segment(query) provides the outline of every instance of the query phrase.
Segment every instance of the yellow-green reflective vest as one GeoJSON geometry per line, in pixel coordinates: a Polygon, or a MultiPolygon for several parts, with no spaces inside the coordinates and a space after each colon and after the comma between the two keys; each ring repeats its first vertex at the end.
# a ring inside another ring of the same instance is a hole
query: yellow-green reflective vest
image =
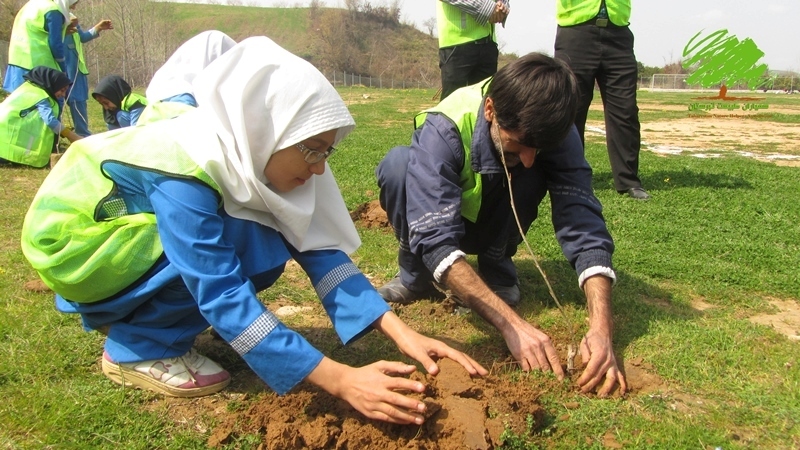
{"type": "MultiPolygon", "coordinates": [[[[557,0],[557,21],[559,26],[571,26],[588,21],[597,15],[600,9],[602,0],[557,0]]],[[[606,7],[610,21],[614,24],[620,26],[625,26],[629,24],[631,9],[631,0],[605,0],[606,7]]]]}
{"type": "Polygon", "coordinates": [[[424,111],[415,116],[415,128],[419,128],[424,123],[428,113],[438,113],[448,118],[458,129],[464,149],[464,161],[460,176],[459,184],[462,190],[461,215],[473,223],[477,221],[481,205],[482,193],[482,183],[480,173],[474,172],[471,166],[471,150],[472,136],[477,119],[477,114],[482,114],[481,105],[491,77],[476,84],[458,89],[434,107],[424,111]]]}
{"type": "Polygon", "coordinates": [[[136,125],[139,126],[162,120],[174,118],[188,111],[195,109],[195,107],[180,102],[162,101],[148,103],[140,115],[136,125]]]}
{"type": "Polygon", "coordinates": [[[147,127],[133,127],[99,134],[74,142],[45,180],[34,198],[23,222],[21,244],[24,255],[46,284],[63,297],[76,302],[89,303],[109,298],[136,282],[154,265],[163,252],[153,213],[129,213],[123,199],[118,196],[115,184],[107,175],[104,168],[107,164],[121,164],[202,182],[219,192],[219,187],[188,155],[176,140],[171,139],[167,128],[154,124],[147,127]]]}
{"type": "Polygon", "coordinates": [[[454,6],[439,0],[437,0],[437,22],[439,47],[444,48],[469,42],[491,36],[492,40],[496,42],[494,28],[494,24],[488,23],[482,25],[477,22],[474,17],[454,6]]]}
{"type": "Polygon", "coordinates": [[[128,112],[135,106],[136,102],[139,102],[144,108],[148,103],[146,97],[135,93],[131,92],[122,100],[121,106],[121,110],[128,112]]]}
{"type": "Polygon", "coordinates": [[[43,89],[27,81],[21,85],[0,104],[0,158],[17,163],[37,167],[45,167],[49,162],[56,135],[46,124],[39,113],[36,103],[47,98],[55,116],[59,113],[58,105],[43,89]]]}
{"type": "Polygon", "coordinates": [[[76,51],[78,55],[78,69],[83,75],[88,75],[88,69],[86,65],[84,54],[82,46],[83,45],[80,37],[79,33],[75,32],[70,35],[67,35],[66,39],[73,39],[76,51]]]}
{"type": "MultiPolygon", "coordinates": [[[[59,11],[57,6],[52,0],[29,0],[20,10],[15,17],[9,47],[8,63],[26,69],[31,69],[37,66],[46,66],[57,70],[61,70],[52,53],[48,41],[48,32],[44,30],[46,13],[53,11],[59,11]]],[[[61,30],[62,43],[65,35],[66,25],[61,30]]]]}

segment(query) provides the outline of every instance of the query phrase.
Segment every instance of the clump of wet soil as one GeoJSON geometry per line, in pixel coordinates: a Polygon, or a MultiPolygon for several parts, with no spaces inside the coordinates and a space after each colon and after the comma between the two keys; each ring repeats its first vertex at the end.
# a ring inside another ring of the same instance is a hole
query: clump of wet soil
{"type": "Polygon", "coordinates": [[[378,200],[374,200],[360,205],[350,212],[351,219],[362,226],[368,228],[381,228],[390,226],[386,212],[382,208],[378,200]]]}
{"type": "Polygon", "coordinates": [[[507,426],[520,436],[528,432],[526,420],[529,415],[534,419],[534,428],[541,425],[545,413],[537,401],[540,392],[528,383],[507,384],[492,375],[482,378],[471,378],[461,366],[451,360],[439,360],[440,373],[435,377],[420,373],[412,374],[411,378],[421,381],[428,386],[426,393],[418,396],[427,404],[426,421],[423,425],[396,425],[367,419],[346,403],[308,384],[303,385],[287,396],[265,396],[264,400],[254,403],[247,410],[225,416],[212,432],[207,444],[213,447],[230,442],[238,435],[253,434],[262,436],[261,449],[354,449],[377,448],[384,450],[401,449],[491,449],[501,445],[501,434],[507,426]]]}

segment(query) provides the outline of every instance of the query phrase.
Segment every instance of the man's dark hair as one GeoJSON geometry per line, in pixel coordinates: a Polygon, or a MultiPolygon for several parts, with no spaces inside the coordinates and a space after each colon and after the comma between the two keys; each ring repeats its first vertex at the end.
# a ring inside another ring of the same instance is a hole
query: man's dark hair
{"type": "Polygon", "coordinates": [[[495,111],[495,119],[501,128],[521,133],[523,145],[541,150],[553,148],[565,138],[575,119],[578,101],[577,86],[576,79],[566,63],[540,53],[530,53],[521,57],[500,69],[494,77],[486,94],[492,99],[495,111]]]}

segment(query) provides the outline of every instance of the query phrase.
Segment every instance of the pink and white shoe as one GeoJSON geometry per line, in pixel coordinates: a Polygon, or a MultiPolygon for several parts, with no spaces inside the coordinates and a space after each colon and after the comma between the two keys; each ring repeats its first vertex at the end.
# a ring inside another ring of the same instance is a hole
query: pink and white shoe
{"type": "Polygon", "coordinates": [[[191,349],[187,354],[178,357],[129,363],[117,363],[112,361],[105,351],[102,358],[102,369],[104,374],[113,381],[124,386],[151,390],[168,396],[179,397],[195,397],[213,394],[225,388],[230,383],[230,374],[213,361],[191,349]]]}

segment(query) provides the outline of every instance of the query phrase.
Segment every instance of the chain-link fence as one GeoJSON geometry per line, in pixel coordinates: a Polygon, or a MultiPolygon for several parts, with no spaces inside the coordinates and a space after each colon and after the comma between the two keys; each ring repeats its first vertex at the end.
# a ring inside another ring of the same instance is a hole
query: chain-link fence
{"type": "Polygon", "coordinates": [[[438,89],[440,86],[440,79],[430,80],[425,80],[421,79],[413,80],[394,78],[393,76],[379,77],[365,76],[339,71],[324,73],[333,86],[360,86],[376,88],[401,89],[420,88],[431,88],[438,89]]]}
{"type": "MultiPolygon", "coordinates": [[[[691,84],[686,81],[691,74],[656,74],[651,77],[642,77],[639,81],[639,89],[662,90],[714,90],[719,87],[705,88],[699,84],[691,84]]],[[[800,77],[792,76],[780,76],[769,78],[758,90],[767,90],[789,92],[794,92],[800,89],[800,77]]],[[[746,82],[738,82],[731,86],[727,86],[728,90],[742,90],[746,91],[750,90],[746,82]]]]}

